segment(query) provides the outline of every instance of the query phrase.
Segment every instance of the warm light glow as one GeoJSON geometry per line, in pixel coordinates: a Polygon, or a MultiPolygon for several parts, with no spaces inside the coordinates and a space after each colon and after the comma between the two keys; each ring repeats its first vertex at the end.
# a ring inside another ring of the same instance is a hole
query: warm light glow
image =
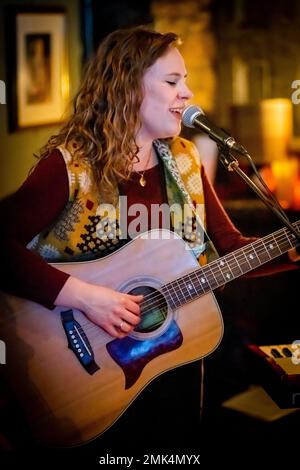
{"type": "Polygon", "coordinates": [[[262,100],[260,104],[260,110],[261,126],[263,150],[264,159],[267,161],[272,161],[276,159],[286,159],[288,146],[291,140],[293,131],[292,120],[292,102],[288,99],[279,98],[275,99],[262,100]]]}
{"type": "Polygon", "coordinates": [[[299,176],[295,184],[294,191],[293,208],[296,210],[300,210],[300,179],[299,176]]]}
{"type": "Polygon", "coordinates": [[[279,160],[273,161],[271,165],[272,172],[276,183],[276,187],[275,192],[278,199],[283,208],[289,208],[295,205],[295,189],[298,185],[299,180],[298,177],[298,162],[297,158],[288,158],[290,159],[279,160]]]}
{"type": "MultiPolygon", "coordinates": [[[[272,170],[270,166],[264,166],[260,171],[261,176],[271,192],[275,193],[276,189],[276,184],[277,184],[272,170]]],[[[257,183],[258,183],[258,181],[254,181],[257,183]]]]}
{"type": "Polygon", "coordinates": [[[65,70],[62,74],[61,81],[61,87],[63,99],[66,101],[69,97],[69,90],[70,86],[69,79],[69,75],[65,70]]]}
{"type": "Polygon", "coordinates": [[[288,99],[280,98],[274,99],[266,99],[254,104],[235,105],[231,107],[232,117],[232,134],[248,151],[255,162],[264,163],[269,163],[277,159],[283,159],[287,158],[293,134],[292,102],[288,99]]]}

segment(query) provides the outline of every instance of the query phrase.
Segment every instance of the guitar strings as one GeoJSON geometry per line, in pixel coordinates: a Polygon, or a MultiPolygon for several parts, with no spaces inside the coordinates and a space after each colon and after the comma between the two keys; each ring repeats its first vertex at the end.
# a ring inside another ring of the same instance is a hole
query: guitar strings
{"type": "MultiPolygon", "coordinates": [[[[200,271],[205,271],[209,266],[209,269],[214,276],[210,276],[209,273],[204,273],[209,285],[208,289],[203,287],[200,283],[198,277],[198,272],[189,273],[179,280],[177,280],[179,288],[178,293],[172,285],[176,280],[171,282],[170,284],[174,291],[173,294],[175,293],[179,301],[183,299],[186,302],[185,294],[182,288],[186,288],[183,281],[186,278],[196,277],[195,278],[201,288],[201,292],[197,292],[196,297],[199,297],[209,291],[214,289],[223,284],[228,282],[228,279],[225,279],[223,275],[221,281],[218,281],[215,275],[216,272],[211,265],[204,266],[204,270],[200,268],[200,271]],[[214,286],[210,285],[212,280],[214,284],[217,280],[217,284],[214,286]],[[178,282],[181,281],[182,286],[178,282]]],[[[165,297],[159,292],[150,294],[144,297],[148,297],[147,301],[144,301],[142,305],[142,310],[141,317],[147,314],[154,308],[159,308],[166,305],[165,297]],[[154,299],[160,302],[155,304],[154,299]],[[146,308],[150,306],[150,310],[146,308]]],[[[232,257],[239,268],[240,273],[245,273],[258,267],[265,263],[261,263],[258,257],[260,253],[259,250],[256,251],[258,264],[253,267],[249,262],[243,255],[242,262],[238,263],[237,262],[238,257],[232,257]],[[243,265],[249,266],[244,272],[239,267],[243,265]]],[[[167,283],[162,289],[162,291],[167,289],[167,283]]],[[[249,249],[252,253],[251,246],[245,245],[249,249]]],[[[194,300],[193,295],[187,300],[194,300]]],[[[266,254],[266,249],[263,247],[263,253],[266,254]]],[[[275,257],[269,258],[268,262],[275,257]]],[[[166,294],[171,292],[167,290],[166,294]]],[[[257,240],[257,241],[261,242],[261,240],[257,240]]],[[[279,256],[281,253],[275,256],[279,256]]],[[[230,271],[232,271],[228,265],[230,271]]],[[[233,275],[233,278],[237,277],[233,275]]],[[[217,270],[220,272],[220,269],[217,270]]],[[[280,243],[279,238],[278,241],[280,243]]],[[[231,255],[232,253],[228,254],[231,255]]]]}
{"type": "MultiPolygon", "coordinates": [[[[262,262],[259,260],[258,256],[262,253],[267,254],[266,248],[264,246],[262,251],[256,250],[254,249],[258,263],[253,266],[245,256],[245,251],[252,252],[255,244],[262,246],[262,239],[259,239],[249,245],[245,245],[242,249],[244,253],[235,255],[235,252],[231,252],[221,259],[226,261],[228,268],[227,273],[230,271],[233,275],[233,278],[239,277],[233,274],[234,269],[238,266],[240,276],[250,270],[252,270],[280,255],[284,253],[279,249],[280,253],[262,262]],[[228,262],[229,258],[232,258],[236,266],[232,266],[232,270],[228,262]],[[245,264],[249,266],[249,269],[243,271],[239,267],[245,264]],[[242,261],[238,262],[241,258],[242,256],[242,261]]],[[[185,285],[187,278],[196,277],[196,281],[200,282],[198,278],[199,273],[204,272],[205,278],[209,281],[213,280],[217,281],[217,285],[212,288],[214,289],[228,282],[229,278],[225,278],[220,267],[220,259],[218,259],[208,265],[202,267],[197,270],[187,274],[179,279],[171,281],[163,286],[161,290],[165,290],[169,288],[173,288],[175,294],[177,295],[175,288],[171,285],[177,282],[179,288],[178,293],[183,288],[187,289],[185,285]],[[221,274],[221,281],[217,280],[216,274],[221,274]],[[209,273],[205,273],[208,269],[214,276],[210,276],[209,273]]],[[[143,310],[143,314],[148,313],[147,307],[150,306],[150,309],[163,305],[162,304],[156,305],[152,302],[156,298],[161,298],[162,296],[161,292],[157,291],[155,293],[145,294],[143,304],[142,302],[143,310]]],[[[273,236],[271,235],[264,238],[264,242],[268,238],[273,236]]],[[[206,292],[203,288],[200,295],[206,292]]],[[[278,236],[276,242],[281,243],[278,236]]],[[[285,235],[280,233],[280,238],[285,235]]],[[[285,236],[283,240],[287,240],[285,236]]],[[[237,250],[239,253],[240,249],[237,250]]],[[[204,287],[200,284],[201,287],[204,287]]]]}
{"type": "MultiPolygon", "coordinates": [[[[229,281],[224,276],[220,267],[220,259],[218,259],[208,265],[201,267],[195,271],[188,273],[182,277],[178,279],[173,280],[161,287],[166,289],[170,284],[170,288],[176,282],[179,284],[181,282],[184,288],[186,279],[192,276],[197,276],[201,271],[205,271],[210,270],[212,274],[222,274],[221,281],[217,281],[220,286],[223,282],[227,283],[229,281]],[[217,271],[213,268],[217,267],[217,271]]],[[[240,268],[243,264],[247,264],[249,266],[249,270],[252,270],[270,260],[271,261],[275,256],[271,257],[266,261],[262,263],[257,257],[262,253],[257,250],[255,252],[258,263],[257,265],[253,266],[250,263],[245,257],[245,253],[236,255],[234,255],[234,252],[230,253],[221,259],[227,262],[227,258],[232,258],[236,266],[231,267],[228,264],[228,271],[233,271],[237,266],[239,269],[239,274],[245,273],[240,268]],[[238,262],[238,258],[242,258],[242,262],[238,262]]],[[[161,293],[156,291],[155,293],[145,294],[143,303],[144,307],[149,301],[152,302],[155,297],[161,297],[161,293]]],[[[251,246],[245,244],[243,251],[248,251],[253,252],[251,246]]],[[[284,253],[279,249],[280,253],[276,256],[279,256],[284,253]]],[[[263,248],[263,253],[267,253],[265,248],[263,248]]],[[[205,276],[209,278],[209,274],[205,276]]],[[[149,305],[153,306],[153,302],[149,305]]],[[[183,287],[179,285],[179,286],[179,288],[183,287]]]]}
{"type": "MultiPolygon", "coordinates": [[[[194,276],[198,282],[200,287],[202,288],[202,292],[198,292],[197,295],[198,297],[223,284],[228,282],[229,279],[225,279],[223,275],[222,280],[217,282],[216,286],[211,287],[211,282],[209,282],[213,280],[213,276],[216,282],[216,279],[214,266],[218,261],[217,259],[216,261],[199,269],[199,270],[189,273],[178,280],[172,281],[168,283],[162,287],[162,291],[167,289],[168,294],[168,284],[173,288],[174,292],[178,298],[178,300],[185,299],[185,297],[180,295],[183,291],[179,283],[181,281],[182,286],[185,287],[183,281],[192,276],[194,276]],[[202,271],[202,272],[209,269],[213,275],[210,279],[209,273],[204,273],[209,285],[209,290],[205,289],[199,282],[198,273],[202,271]],[[177,293],[173,286],[174,282],[177,282],[180,290],[179,289],[177,293]]],[[[262,263],[260,261],[258,258],[259,254],[263,253],[266,254],[266,248],[262,246],[262,239],[258,239],[258,240],[249,245],[245,245],[244,249],[252,251],[254,244],[257,244],[264,249],[260,253],[258,249],[256,252],[259,263],[253,267],[245,257],[243,252],[242,254],[238,253],[238,256],[233,256],[234,252],[227,255],[223,259],[228,257],[232,257],[235,261],[242,257],[242,262],[236,263],[239,269],[242,274],[254,269],[257,267],[274,258],[270,258],[262,263]],[[243,272],[239,267],[246,264],[250,267],[243,272]]],[[[146,301],[144,300],[142,304],[142,310],[141,317],[147,314],[154,308],[159,308],[166,305],[165,299],[160,292],[156,293],[147,294],[145,297],[146,301]],[[158,303],[153,302],[154,299],[159,300],[163,299],[163,302],[158,303]],[[150,306],[150,309],[146,308],[150,306]]],[[[89,330],[94,328],[98,329],[100,327],[94,324],[86,323],[81,326],[87,325],[87,329],[89,330]]],[[[269,237],[273,237],[271,235],[264,238],[264,242],[269,237]]],[[[281,243],[278,236],[276,242],[281,243]]],[[[217,266],[219,274],[220,272],[220,268],[221,267],[217,266]]],[[[281,239],[284,234],[280,234],[281,239]]],[[[191,298],[188,300],[192,300],[195,298],[191,298]]],[[[281,253],[275,256],[279,256],[282,252],[281,253]]],[[[228,269],[232,272],[230,268],[228,269]]],[[[234,278],[238,276],[233,276],[234,278]]],[[[286,240],[286,237],[283,238],[286,240]]]]}
{"type": "MultiPolygon", "coordinates": [[[[277,232],[281,234],[276,238],[276,232],[245,246],[241,249],[236,250],[238,253],[232,252],[221,258],[224,263],[225,259],[228,268],[227,273],[230,271],[232,275],[231,279],[225,278],[220,267],[220,259],[218,259],[213,262],[185,275],[179,279],[173,280],[161,287],[162,292],[158,291],[145,295],[144,300],[141,305],[141,317],[145,316],[155,308],[158,309],[168,304],[163,294],[175,294],[179,301],[183,299],[186,302],[193,300],[231,280],[254,269],[284,253],[280,248],[282,241],[288,241],[291,247],[295,245],[290,241],[290,237],[295,244],[294,236],[283,232],[286,231],[281,229],[277,232]],[[279,253],[271,257],[269,255],[269,260],[260,261],[259,257],[262,253],[266,255],[268,252],[264,244],[270,242],[269,238],[273,239],[278,246],[277,250],[279,253]],[[194,288],[196,295],[192,296],[189,289],[186,286],[186,281],[190,283],[196,281],[198,284],[197,288],[201,287],[201,292],[197,292],[195,286],[194,288]],[[256,255],[256,260],[252,259],[250,262],[246,256],[247,251],[256,255]],[[207,280],[205,287],[200,282],[198,275],[207,280]],[[227,262],[233,260],[236,266],[231,269],[227,262]],[[238,267],[240,273],[236,277],[232,272],[238,267]],[[243,265],[250,266],[245,270],[240,269],[243,265]],[[175,290],[174,283],[177,283],[179,287],[178,291],[175,290]],[[222,276],[221,281],[218,280],[217,273],[222,276]],[[187,301],[185,294],[189,293],[190,297],[187,301]],[[253,268],[251,261],[257,263],[253,268]],[[255,245],[258,245],[259,250],[255,250],[255,245]],[[204,271],[211,271],[212,277],[209,273],[204,271]],[[174,292],[170,292],[170,288],[173,289],[174,292]],[[217,284],[212,287],[211,284],[217,284]],[[193,281],[190,277],[195,278],[193,281]]],[[[86,322],[81,325],[81,328],[86,327],[85,331],[99,330],[100,327],[91,322],[86,322]]]]}

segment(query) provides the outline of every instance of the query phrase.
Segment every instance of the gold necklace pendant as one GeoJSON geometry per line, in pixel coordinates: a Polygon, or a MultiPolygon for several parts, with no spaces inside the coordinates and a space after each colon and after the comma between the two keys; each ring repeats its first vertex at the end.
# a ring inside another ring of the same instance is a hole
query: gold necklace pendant
{"type": "Polygon", "coordinates": [[[140,186],[145,187],[146,185],[146,179],[144,177],[144,173],[143,173],[140,178],[139,181],[140,186]]]}
{"type": "Polygon", "coordinates": [[[147,160],[144,171],[141,173],[137,172],[140,174],[139,183],[141,187],[145,187],[147,183],[147,182],[144,176],[146,170],[150,160],[152,153],[152,147],[151,147],[147,160]]]}

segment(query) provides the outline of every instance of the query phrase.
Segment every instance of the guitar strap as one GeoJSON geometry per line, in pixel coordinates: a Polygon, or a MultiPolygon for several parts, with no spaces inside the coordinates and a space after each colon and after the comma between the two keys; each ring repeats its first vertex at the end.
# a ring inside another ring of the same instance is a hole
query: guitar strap
{"type": "MultiPolygon", "coordinates": [[[[201,265],[206,264],[218,258],[219,256],[215,247],[208,235],[205,228],[205,209],[203,196],[194,202],[187,188],[177,164],[176,151],[172,152],[172,145],[158,139],[154,143],[155,148],[159,157],[162,161],[164,166],[168,201],[169,207],[175,208],[171,215],[172,215],[173,230],[182,237],[193,252],[201,265]],[[176,217],[176,211],[176,207],[181,216],[176,217]]],[[[193,143],[185,141],[188,145],[187,150],[191,150],[193,143]]],[[[186,152],[184,157],[194,158],[186,152]]],[[[184,139],[176,139],[177,143],[182,141],[184,139]]],[[[195,175],[198,181],[200,174],[195,175]]],[[[197,168],[197,173],[201,171],[197,168]]]]}

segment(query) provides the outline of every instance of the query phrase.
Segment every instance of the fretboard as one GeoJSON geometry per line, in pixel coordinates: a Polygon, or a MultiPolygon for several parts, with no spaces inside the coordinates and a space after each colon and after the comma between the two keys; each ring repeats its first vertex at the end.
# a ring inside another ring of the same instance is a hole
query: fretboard
{"type": "MultiPolygon", "coordinates": [[[[229,282],[285,253],[290,249],[300,244],[294,234],[285,227],[277,231],[224,256],[210,263],[166,284],[162,287],[162,291],[171,307],[177,308],[229,282]]],[[[300,220],[292,224],[299,231],[300,226],[300,220]]]]}

